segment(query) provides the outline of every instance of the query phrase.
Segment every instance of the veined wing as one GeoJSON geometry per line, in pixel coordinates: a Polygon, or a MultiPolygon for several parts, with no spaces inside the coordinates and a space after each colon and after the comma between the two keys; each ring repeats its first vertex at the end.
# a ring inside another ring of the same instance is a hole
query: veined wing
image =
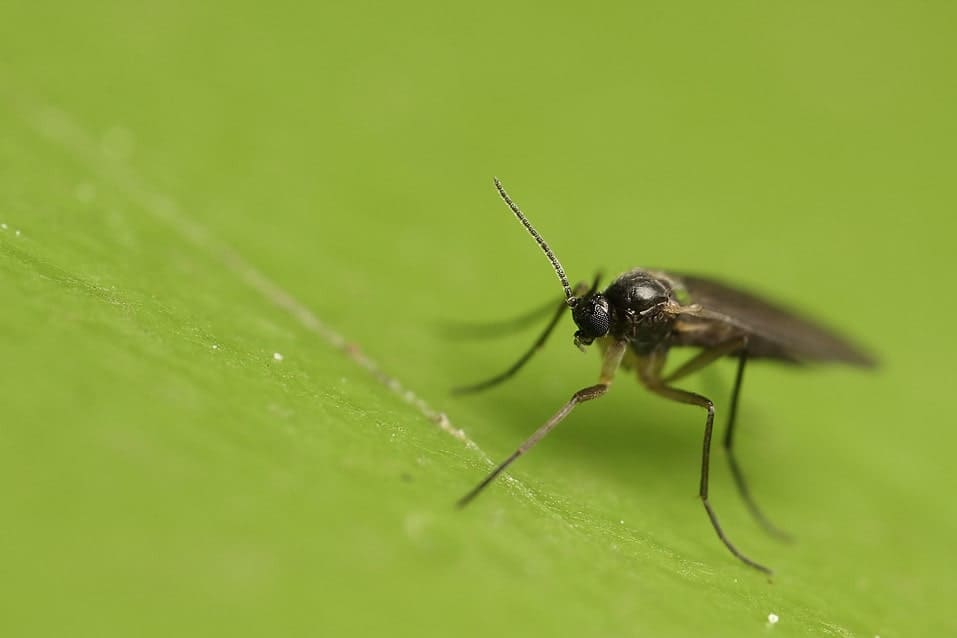
{"type": "Polygon", "coordinates": [[[750,335],[757,355],[792,359],[798,361],[836,361],[864,367],[876,366],[876,360],[857,346],[822,325],[750,293],[704,277],[663,272],[664,278],[671,281],[682,304],[696,304],[702,307],[702,319],[727,323],[750,335]]]}

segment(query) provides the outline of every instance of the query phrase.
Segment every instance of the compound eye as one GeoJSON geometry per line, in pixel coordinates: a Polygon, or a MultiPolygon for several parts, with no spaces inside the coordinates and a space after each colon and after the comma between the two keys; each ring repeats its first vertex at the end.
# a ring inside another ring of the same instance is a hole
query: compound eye
{"type": "Polygon", "coordinates": [[[582,336],[590,340],[604,336],[609,332],[610,320],[607,301],[602,297],[596,296],[586,300],[577,306],[573,312],[573,317],[580,330],[582,336]]]}
{"type": "Polygon", "coordinates": [[[609,316],[606,308],[596,305],[593,312],[587,317],[587,325],[582,327],[588,332],[596,337],[604,336],[608,332],[609,326],[609,316]]]}

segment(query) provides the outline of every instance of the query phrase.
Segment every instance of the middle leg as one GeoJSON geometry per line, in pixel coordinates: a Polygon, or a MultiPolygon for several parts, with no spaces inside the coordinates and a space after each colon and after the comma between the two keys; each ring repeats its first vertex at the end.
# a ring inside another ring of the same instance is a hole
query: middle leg
{"type": "Polygon", "coordinates": [[[773,574],[771,569],[753,560],[738,549],[725,534],[709,499],[710,452],[715,411],[713,402],[705,396],[668,386],[660,375],[664,354],[656,353],[643,360],[639,366],[639,377],[644,386],[656,394],[677,402],[694,405],[704,408],[707,413],[703,441],[699,494],[700,499],[719,538],[733,555],[746,564],[769,575],[773,574]]]}
{"type": "Polygon", "coordinates": [[[728,419],[723,444],[734,481],[739,494],[753,517],[769,535],[783,541],[791,541],[792,537],[772,523],[754,499],[748,484],[737,460],[733,447],[739,395],[743,380],[744,369],[747,361],[747,337],[741,336],[727,341],[712,348],[702,351],[662,379],[663,384],[668,385],[677,380],[698,371],[724,356],[737,353],[738,363],[730,402],[728,419]]]}

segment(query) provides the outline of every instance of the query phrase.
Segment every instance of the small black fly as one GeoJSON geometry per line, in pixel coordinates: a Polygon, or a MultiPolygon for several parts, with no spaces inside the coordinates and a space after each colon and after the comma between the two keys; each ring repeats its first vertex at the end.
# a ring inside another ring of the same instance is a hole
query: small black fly
{"type": "Polygon", "coordinates": [[[574,335],[574,343],[581,351],[596,341],[604,357],[598,383],[578,391],[502,463],[458,502],[462,507],[473,499],[515,460],[528,451],[565,418],[579,404],[605,395],[618,368],[635,370],[639,381],[649,390],[672,401],[700,406],[706,411],[699,494],[712,525],[724,545],[744,563],[769,575],[772,570],[743,554],[726,536],[708,499],[710,451],[715,410],[713,402],[705,396],[673,387],[673,383],[728,355],[737,358],[737,368],[730,401],[728,423],[723,442],[738,491],[756,520],[773,536],[788,537],[769,522],[754,501],[733,452],[735,418],[745,365],[749,359],[762,358],[791,362],[839,362],[864,367],[875,366],[874,359],[829,330],[748,293],[702,277],[638,268],[621,274],[601,292],[597,276],[591,285],[582,282],[572,288],[557,257],[502,187],[498,179],[493,182],[503,200],[545,253],[564,287],[564,297],[547,326],[529,350],[505,372],[481,383],[461,388],[457,392],[474,392],[491,387],[513,376],[545,342],[568,308],[578,329],[574,335]],[[669,350],[676,345],[702,349],[688,361],[666,375],[663,371],[669,350]]]}

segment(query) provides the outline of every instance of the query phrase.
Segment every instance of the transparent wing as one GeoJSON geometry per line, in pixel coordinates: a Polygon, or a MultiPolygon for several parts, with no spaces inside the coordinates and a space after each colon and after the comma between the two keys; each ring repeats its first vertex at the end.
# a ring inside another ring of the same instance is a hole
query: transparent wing
{"type": "Polygon", "coordinates": [[[701,305],[703,320],[729,324],[751,336],[753,341],[748,350],[754,349],[756,356],[766,356],[803,361],[836,361],[864,367],[874,367],[876,360],[853,343],[829,329],[796,313],[743,290],[706,278],[693,275],[662,273],[678,289],[684,289],[688,303],[701,305]]]}

